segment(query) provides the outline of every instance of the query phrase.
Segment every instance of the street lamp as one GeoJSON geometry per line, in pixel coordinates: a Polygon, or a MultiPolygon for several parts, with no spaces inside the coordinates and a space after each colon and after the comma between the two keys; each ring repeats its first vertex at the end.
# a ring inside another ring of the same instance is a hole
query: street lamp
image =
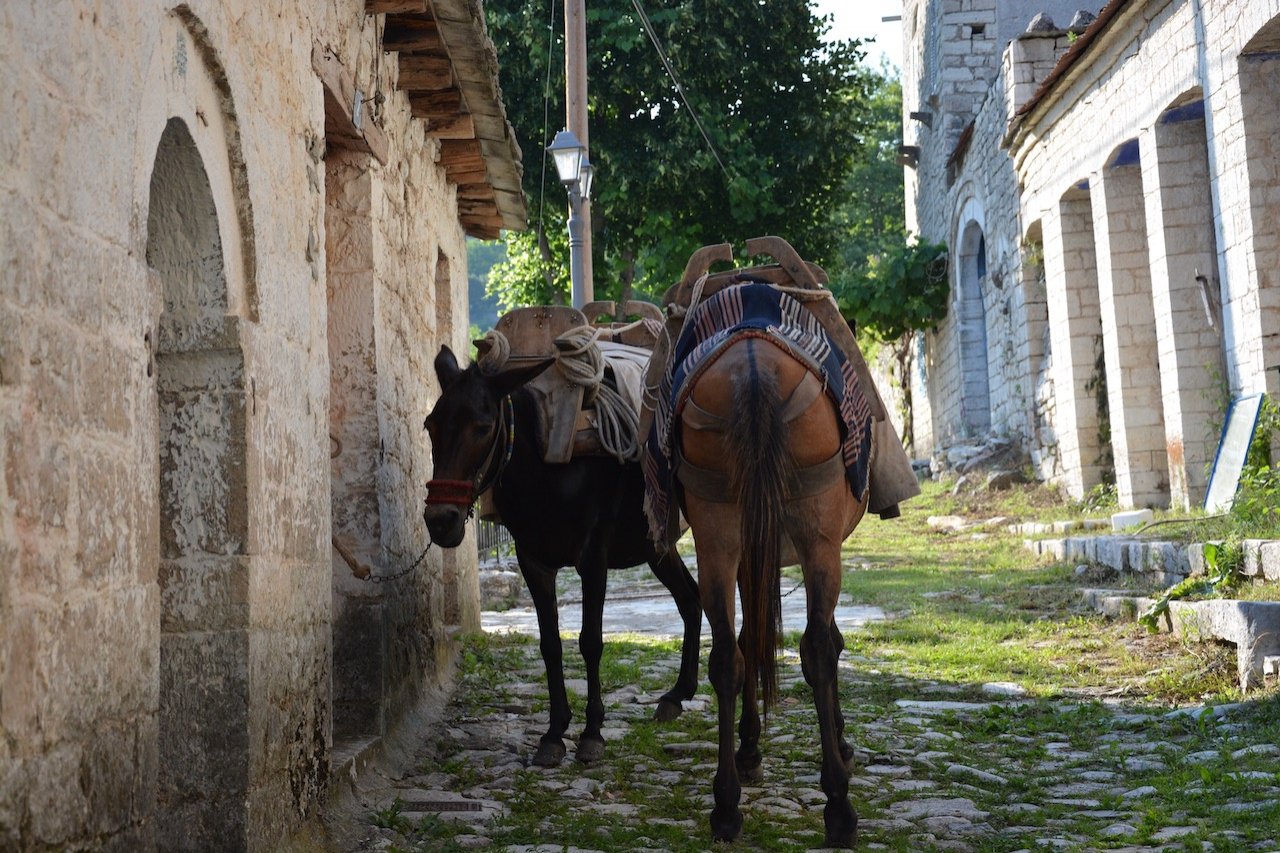
{"type": "Polygon", "coordinates": [[[563,130],[557,133],[547,151],[552,155],[559,179],[568,192],[570,205],[568,224],[570,243],[570,263],[572,302],[574,307],[581,308],[589,300],[585,290],[584,240],[582,211],[585,203],[589,198],[594,168],[589,161],[586,148],[571,131],[563,130]]]}

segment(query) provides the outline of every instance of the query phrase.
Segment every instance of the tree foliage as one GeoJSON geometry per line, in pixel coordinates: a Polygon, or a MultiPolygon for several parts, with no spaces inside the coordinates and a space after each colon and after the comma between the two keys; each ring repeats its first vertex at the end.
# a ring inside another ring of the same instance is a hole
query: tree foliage
{"type": "Polygon", "coordinates": [[[897,342],[910,332],[930,328],[945,317],[949,292],[945,245],[910,240],[906,232],[902,172],[895,155],[902,136],[902,93],[900,81],[886,69],[880,70],[867,102],[867,131],[853,157],[853,168],[845,182],[844,198],[835,216],[843,235],[840,252],[828,271],[843,314],[880,342],[897,342]]]}
{"type": "MultiPolygon", "coordinates": [[[[597,298],[614,297],[633,283],[638,292],[659,293],[677,278],[692,249],[721,241],[741,245],[746,238],[773,233],[786,237],[806,258],[826,265],[837,259],[843,229],[836,216],[856,152],[863,150],[869,126],[867,105],[880,78],[862,64],[859,42],[824,43],[827,23],[814,16],[806,0],[772,0],[768,3],[736,0],[668,0],[662,5],[644,3],[686,92],[724,164],[722,170],[677,95],[629,0],[592,0],[587,19],[591,159],[598,169],[593,191],[593,257],[597,298]]],[[[500,57],[505,102],[523,148],[531,232],[507,237],[508,261],[496,267],[489,284],[505,304],[563,301],[567,288],[566,199],[543,150],[563,122],[563,40],[559,18],[549,30],[550,16],[562,0],[533,4],[517,0],[486,0],[487,21],[500,57]]]]}
{"type": "Polygon", "coordinates": [[[858,272],[845,278],[836,293],[843,314],[876,339],[885,342],[898,341],[914,331],[928,329],[945,317],[949,287],[947,271],[947,250],[946,245],[902,239],[891,243],[869,258],[858,272]]]}

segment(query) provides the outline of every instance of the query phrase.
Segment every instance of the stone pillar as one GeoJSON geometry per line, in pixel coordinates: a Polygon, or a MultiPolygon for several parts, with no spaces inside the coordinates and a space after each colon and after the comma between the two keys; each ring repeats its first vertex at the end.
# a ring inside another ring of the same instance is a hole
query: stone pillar
{"type": "Polygon", "coordinates": [[[1212,462],[1218,437],[1213,422],[1220,416],[1221,386],[1225,380],[1221,339],[1221,318],[1218,303],[1217,254],[1209,179],[1204,115],[1184,121],[1162,121],[1142,134],[1142,180],[1145,190],[1153,302],[1162,392],[1171,503],[1184,509],[1202,503],[1206,486],[1206,466],[1212,462]]]}
{"type": "MultiPolygon", "coordinates": [[[[375,338],[375,266],[372,212],[373,180],[370,155],[333,146],[325,159],[325,228],[328,313],[327,328],[330,370],[329,430],[333,445],[330,467],[332,536],[365,566],[382,564],[382,533],[378,481],[382,445],[378,415],[378,349],[375,338]]],[[[358,579],[336,548],[332,558],[333,740],[341,746],[382,733],[384,607],[381,587],[358,579]]]]}
{"type": "Polygon", "coordinates": [[[1097,398],[1090,388],[1102,335],[1099,307],[1091,201],[1087,191],[1073,190],[1043,216],[1043,230],[1047,312],[1053,356],[1051,368],[1056,399],[1054,427],[1061,454],[1064,487],[1077,500],[1103,479],[1098,436],[1097,398]]]}
{"type": "MultiPolygon", "coordinates": [[[[1266,27],[1273,34],[1273,40],[1261,42],[1257,53],[1246,53],[1239,61],[1240,97],[1246,174],[1241,174],[1239,160],[1219,159],[1227,164],[1226,187],[1220,186],[1225,227],[1231,229],[1238,242],[1227,246],[1229,255],[1234,254],[1233,282],[1228,295],[1236,324],[1233,358],[1237,394],[1265,391],[1273,395],[1280,395],[1280,372],[1271,368],[1280,364],[1280,217],[1277,212],[1280,195],[1280,114],[1276,107],[1276,93],[1280,84],[1280,59],[1271,47],[1280,24],[1278,18],[1266,27]]],[[[1233,154],[1240,154],[1238,143],[1233,154]]]]}
{"type": "Polygon", "coordinates": [[[1161,380],[1155,326],[1141,167],[1134,165],[1110,165],[1094,176],[1094,225],[1112,443],[1119,502],[1124,506],[1168,506],[1169,478],[1162,405],[1161,380]]]}

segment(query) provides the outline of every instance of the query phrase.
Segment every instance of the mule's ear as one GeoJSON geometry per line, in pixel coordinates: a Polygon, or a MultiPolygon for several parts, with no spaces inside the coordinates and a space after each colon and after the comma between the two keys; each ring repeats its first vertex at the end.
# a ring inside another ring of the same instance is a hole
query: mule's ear
{"type": "Polygon", "coordinates": [[[442,388],[449,386],[464,372],[458,365],[456,357],[447,345],[442,345],[441,349],[434,361],[434,368],[442,388]]]}
{"type": "Polygon", "coordinates": [[[477,350],[477,362],[481,361],[490,351],[493,346],[493,341],[485,337],[471,341],[477,350]]]}
{"type": "Polygon", "coordinates": [[[527,365],[511,366],[511,362],[501,371],[490,377],[490,388],[501,397],[511,393],[536,377],[557,361],[554,356],[527,365]]]}

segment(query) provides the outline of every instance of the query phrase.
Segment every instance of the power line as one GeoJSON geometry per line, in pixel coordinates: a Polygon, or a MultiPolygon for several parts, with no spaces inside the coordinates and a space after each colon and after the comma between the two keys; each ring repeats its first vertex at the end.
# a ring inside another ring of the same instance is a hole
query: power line
{"type": "Polygon", "coordinates": [[[714,158],[728,181],[733,179],[710,138],[698,114],[691,105],[661,42],[650,20],[640,4],[639,0],[632,0],[632,4],[635,9],[646,32],[654,46],[659,58],[671,80],[677,93],[689,112],[708,149],[714,158]]]}
{"type": "Polygon", "coordinates": [[[547,65],[544,82],[544,101],[543,154],[541,164],[541,172],[539,196],[539,228],[545,220],[545,185],[549,155],[545,148],[549,135],[549,115],[551,71],[553,62],[556,10],[558,0],[549,0],[550,15],[548,31],[547,65]]]}

